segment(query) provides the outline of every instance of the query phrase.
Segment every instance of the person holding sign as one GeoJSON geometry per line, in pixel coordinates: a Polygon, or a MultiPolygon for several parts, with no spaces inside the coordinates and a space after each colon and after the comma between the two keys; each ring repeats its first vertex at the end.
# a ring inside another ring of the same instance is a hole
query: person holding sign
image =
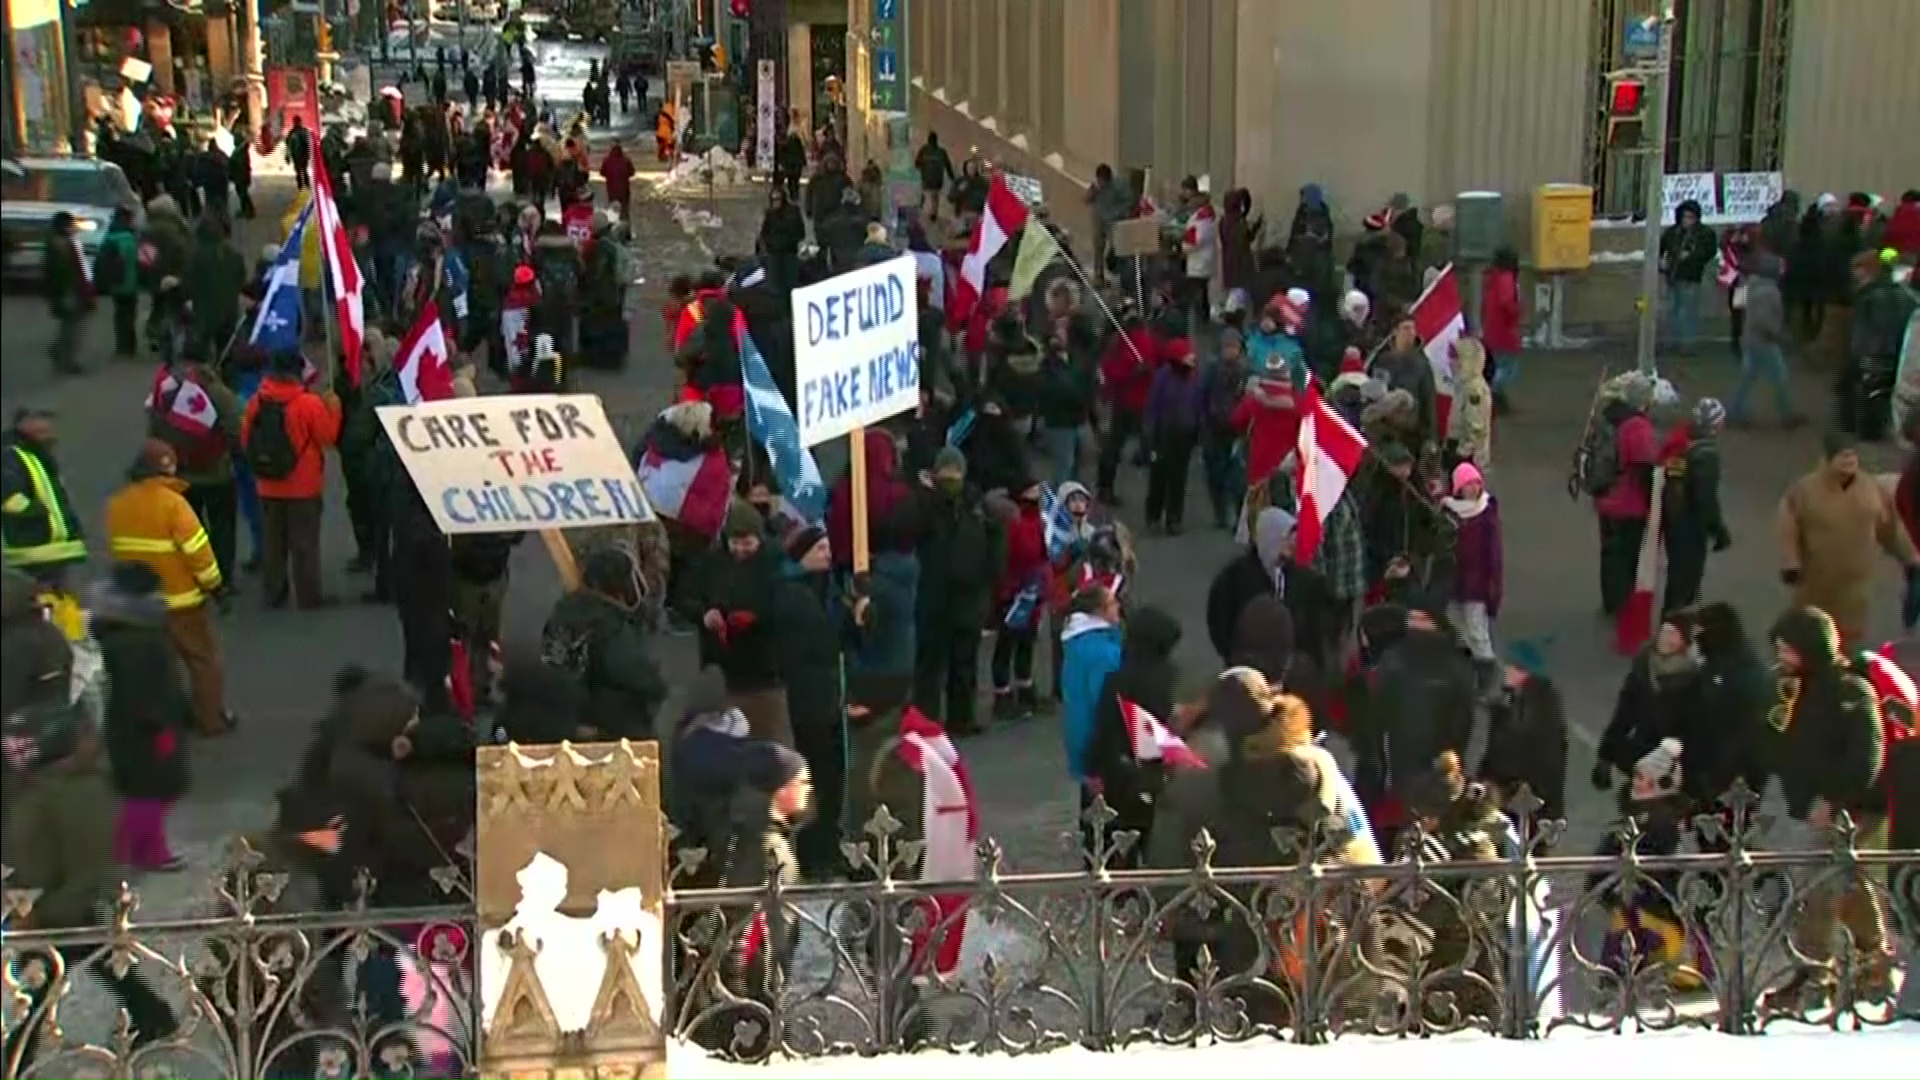
{"type": "Polygon", "coordinates": [[[689,590],[690,607],[699,613],[699,649],[702,666],[717,665],[724,676],[729,705],[746,715],[752,737],[775,741],[790,748],[795,745],[780,654],[780,622],[775,605],[780,578],[779,551],[766,539],[764,519],[750,503],[737,499],[729,508],[722,529],[724,547],[707,553],[692,569],[695,578],[689,590]]]}

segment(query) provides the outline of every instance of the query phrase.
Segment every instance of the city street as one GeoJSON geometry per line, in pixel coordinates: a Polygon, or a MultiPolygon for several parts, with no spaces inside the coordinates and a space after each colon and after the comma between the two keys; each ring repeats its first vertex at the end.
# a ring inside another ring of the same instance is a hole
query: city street
{"type": "MultiPolygon", "coordinates": [[[[324,539],[325,586],[344,603],[318,612],[267,611],[250,579],[222,627],[231,705],[243,720],[236,735],[193,746],[194,791],[172,815],[172,837],[191,870],[139,879],[142,921],[211,912],[206,883],[225,838],[269,823],[272,793],[286,781],[311,727],[327,707],[333,674],[346,664],[398,670],[399,628],[392,610],[353,602],[366,583],[344,572],[352,551],[337,469],[330,477],[324,539]]],[[[1568,701],[1575,734],[1568,770],[1572,826],[1563,850],[1591,851],[1613,812],[1613,800],[1586,783],[1596,739],[1607,721],[1625,662],[1610,652],[1611,626],[1597,616],[1595,527],[1587,506],[1567,500],[1565,468],[1600,370],[1629,362],[1623,355],[1531,355],[1516,392],[1520,414],[1498,426],[1491,480],[1506,527],[1507,599],[1496,637],[1541,641],[1568,701]]],[[[103,502],[121,481],[144,428],[141,403],[154,375],[148,363],[104,359],[108,330],[103,313],[91,320],[85,377],[51,378],[45,350],[53,332],[41,298],[9,293],[0,306],[8,326],[0,400],[8,415],[26,404],[56,410],[61,428],[60,466],[96,553],[105,550],[100,528],[103,502]]],[[[1008,870],[1066,869],[1072,857],[1060,839],[1073,829],[1074,798],[1053,721],[1043,718],[968,740],[963,747],[981,802],[983,828],[1005,848],[1008,870]]],[[[668,277],[706,266],[706,250],[749,251],[764,194],[757,188],[725,193],[713,206],[726,225],[714,235],[689,237],[664,199],[650,195],[638,201],[633,237],[646,277],[628,370],[618,375],[586,373],[579,388],[603,395],[610,412],[640,425],[668,400],[671,374],[656,312],[668,277]]],[[[1735,545],[1711,562],[1706,594],[1735,602],[1756,634],[1764,632],[1786,597],[1777,579],[1773,513],[1779,493],[1817,459],[1818,434],[1765,431],[1728,433],[1725,501],[1735,545]]],[[[1142,537],[1134,601],[1164,607],[1188,628],[1178,653],[1189,687],[1197,688],[1217,670],[1202,627],[1204,597],[1215,570],[1236,553],[1229,535],[1199,528],[1179,538],[1142,537]]],[[[533,643],[559,587],[542,547],[527,543],[517,552],[507,614],[509,651],[533,643]]],[[[1730,391],[1736,367],[1729,356],[1678,361],[1666,372],[1688,397],[1730,391]]],[[[277,178],[260,182],[261,217],[239,246],[250,254],[269,239],[291,187],[277,178]]],[[[678,686],[695,673],[691,639],[658,638],[662,665],[678,686]]],[[[1889,563],[1875,629],[1893,634],[1896,571],[1889,563]]],[[[541,69],[543,96],[564,87],[571,60],[548,56],[541,69]]],[[[105,1015],[63,1014],[76,1037],[100,1038],[105,1015]]],[[[1121,483],[1131,516],[1144,501],[1145,473],[1129,469],[1121,483]]],[[[1803,371],[1797,381],[1807,412],[1822,412],[1822,381],[1803,371]]],[[[841,454],[822,454],[830,476],[841,454]]]]}

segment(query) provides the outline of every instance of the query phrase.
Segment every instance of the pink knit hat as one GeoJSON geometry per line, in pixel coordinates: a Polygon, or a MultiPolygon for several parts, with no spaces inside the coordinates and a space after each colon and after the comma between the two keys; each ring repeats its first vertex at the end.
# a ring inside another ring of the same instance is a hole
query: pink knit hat
{"type": "Polygon", "coordinates": [[[1482,474],[1472,462],[1460,462],[1454,469],[1451,476],[1451,490],[1456,496],[1468,485],[1479,483],[1484,485],[1484,479],[1482,474]]]}

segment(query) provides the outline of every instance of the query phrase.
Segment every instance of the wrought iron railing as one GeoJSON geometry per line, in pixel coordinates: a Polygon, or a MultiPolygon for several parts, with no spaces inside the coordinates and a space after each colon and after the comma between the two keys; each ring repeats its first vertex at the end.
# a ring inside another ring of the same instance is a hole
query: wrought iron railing
{"type": "MultiPolygon", "coordinates": [[[[1728,812],[1685,821],[1701,853],[1643,855],[1640,825],[1625,822],[1615,834],[1619,855],[1539,856],[1562,833],[1558,822],[1519,832],[1500,861],[1426,862],[1419,832],[1402,839],[1410,858],[1379,867],[1294,858],[1304,848],[1325,856],[1335,838],[1275,834],[1277,866],[1216,866],[1212,837],[1196,836],[1188,867],[1127,870],[1133,837],[1103,839],[1092,870],[1006,874],[997,844],[981,843],[976,881],[928,884],[907,879],[921,852],[883,810],[847,850],[854,882],[674,890],[669,897],[667,1032],[739,1059],[938,1049],[1018,1052],[1270,1038],[1311,1044],[1354,1034],[1412,1035],[1477,1029],[1492,1038],[1542,1039],[1565,1027],[1620,1032],[1688,1027],[1754,1036],[1784,1024],[1848,1031],[1920,1017],[1902,972],[1920,946],[1920,851],[1882,851],[1843,813],[1815,847],[1762,851],[1752,796],[1736,791],[1728,812]],[[965,919],[957,965],[942,970],[942,944],[965,919]]],[[[473,976],[471,902],[428,908],[301,911],[303,881],[236,841],[233,863],[210,891],[214,915],[144,923],[129,889],[100,928],[5,932],[7,1047],[0,1077],[377,1077],[477,1075],[480,1003],[473,976]],[[150,999],[117,1000],[104,980],[131,974],[171,1008],[172,1027],[155,1031],[150,999]]],[[[31,925],[31,893],[7,893],[8,926],[31,925]]],[[[704,852],[680,850],[675,879],[699,879],[704,852]]],[[[465,894],[454,873],[441,873],[442,888],[465,894]]],[[[1096,802],[1093,825],[1112,816],[1096,802]]]]}

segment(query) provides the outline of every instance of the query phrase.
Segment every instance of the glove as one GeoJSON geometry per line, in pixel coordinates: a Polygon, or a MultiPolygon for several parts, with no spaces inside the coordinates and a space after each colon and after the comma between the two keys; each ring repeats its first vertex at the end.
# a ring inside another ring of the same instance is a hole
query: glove
{"type": "Polygon", "coordinates": [[[1611,790],[1613,783],[1611,766],[1603,762],[1597,762],[1590,776],[1590,781],[1595,789],[1603,792],[1611,790]]]}
{"type": "Polygon", "coordinates": [[[1732,540],[1731,535],[1723,532],[1714,539],[1711,550],[1715,553],[1720,553],[1726,551],[1732,544],[1732,540]]]}
{"type": "Polygon", "coordinates": [[[746,632],[755,626],[757,622],[757,617],[752,611],[738,611],[727,614],[726,623],[729,634],[746,632]]]}
{"type": "Polygon", "coordinates": [[[1801,571],[1797,568],[1787,568],[1780,572],[1781,581],[1788,587],[1796,587],[1800,584],[1802,577],[1801,571]]]}

